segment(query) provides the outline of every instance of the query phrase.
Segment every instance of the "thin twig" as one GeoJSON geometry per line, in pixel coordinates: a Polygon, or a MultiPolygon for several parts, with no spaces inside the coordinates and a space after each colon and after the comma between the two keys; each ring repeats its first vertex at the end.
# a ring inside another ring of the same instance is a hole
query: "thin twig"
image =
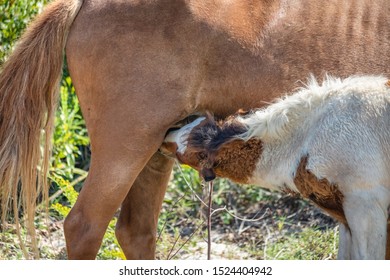
{"type": "MultiPolygon", "coordinates": [[[[88,176],[88,172],[84,171],[84,174],[81,175],[77,178],[71,182],[70,181],[69,186],[75,187],[74,186],[84,180],[88,176]]],[[[51,202],[52,202],[64,192],[64,190],[62,189],[60,189],[48,198],[48,201],[51,202]]],[[[42,207],[46,207],[45,205],[45,201],[42,201],[37,207],[38,210],[44,208],[42,207]]]]}
{"type": "Polygon", "coordinates": [[[202,221],[202,222],[187,239],[178,249],[173,255],[170,259],[174,258],[178,252],[180,252],[181,249],[187,244],[203,225],[204,225],[205,221],[202,221]]]}
{"type": "MultiPolygon", "coordinates": [[[[185,183],[190,189],[193,193],[196,198],[205,206],[208,207],[208,259],[212,258],[211,257],[211,219],[212,215],[213,215],[221,211],[224,211],[236,219],[245,222],[256,222],[261,220],[269,213],[269,209],[267,208],[265,212],[259,217],[255,219],[248,219],[241,217],[238,216],[229,211],[226,206],[220,208],[214,209],[212,207],[212,197],[213,185],[210,181],[209,190],[209,200],[207,204],[206,203],[203,199],[199,197],[199,196],[191,185],[187,180],[184,175],[184,173],[181,166],[176,162],[177,166],[181,173],[185,183]]],[[[192,234],[188,240],[187,239],[186,244],[191,238],[193,234],[192,234]]],[[[258,211],[255,215],[254,217],[256,217],[258,213],[262,212],[258,211]]],[[[185,245],[183,243],[183,245],[175,254],[185,245]]]]}
{"type": "MultiPolygon", "coordinates": [[[[168,214],[161,229],[158,235],[157,241],[155,242],[159,242],[161,238],[163,232],[166,227],[168,220],[168,214]]],[[[172,208],[174,208],[178,202],[184,198],[185,196],[185,194],[183,194],[183,195],[179,197],[171,207],[172,208]]]]}
{"type": "MultiPolygon", "coordinates": [[[[88,175],[88,172],[86,172],[86,173],[80,176],[73,181],[69,183],[69,186],[74,186],[85,179],[88,175]]],[[[61,189],[59,190],[51,196],[49,197],[49,201],[51,202],[53,201],[59,196],[63,193],[63,189],[61,189]]]]}
{"type": "Polygon", "coordinates": [[[207,203],[202,200],[202,198],[200,198],[191,185],[186,179],[184,175],[184,173],[180,165],[180,164],[177,163],[177,167],[178,167],[183,176],[182,177],[184,180],[187,186],[190,188],[194,195],[203,205],[207,207],[208,206],[207,203]]]}
{"type": "Polygon", "coordinates": [[[207,225],[208,231],[208,244],[207,259],[210,260],[211,260],[211,217],[213,213],[211,210],[212,210],[212,201],[213,185],[213,181],[210,181],[209,184],[209,191],[208,210],[208,220],[207,218],[208,227],[207,225]]]}
{"type": "MultiPolygon", "coordinates": [[[[218,212],[223,211],[224,211],[233,217],[241,221],[248,222],[257,222],[263,219],[269,212],[269,208],[267,208],[265,212],[260,217],[251,219],[248,219],[240,217],[234,214],[227,209],[225,205],[224,207],[219,208],[214,210],[212,213],[212,215],[218,212]]],[[[262,211],[258,211],[255,215],[255,216],[259,213],[262,211]]]]}
{"type": "MultiPolygon", "coordinates": [[[[171,259],[170,258],[170,256],[179,239],[180,238],[180,234],[179,233],[177,237],[174,242],[174,243],[171,248],[171,249],[168,254],[167,256],[167,260],[171,259]]],[[[174,255],[173,258],[175,255],[174,253],[174,255]]]]}
{"type": "MultiPolygon", "coordinates": [[[[213,209],[213,211],[212,215],[218,212],[223,211],[227,212],[228,214],[237,219],[242,221],[251,222],[255,222],[259,221],[264,218],[265,214],[269,212],[267,210],[261,217],[254,219],[249,219],[243,218],[234,214],[227,209],[226,206],[216,209],[213,209]]],[[[191,185],[186,179],[183,173],[183,171],[180,165],[180,164],[177,163],[177,166],[183,175],[182,179],[183,178],[186,184],[191,190],[195,196],[204,206],[208,207],[207,203],[202,200],[202,198],[200,198],[192,187],[191,185]]],[[[260,212],[260,211],[257,212],[255,216],[260,212]]]]}

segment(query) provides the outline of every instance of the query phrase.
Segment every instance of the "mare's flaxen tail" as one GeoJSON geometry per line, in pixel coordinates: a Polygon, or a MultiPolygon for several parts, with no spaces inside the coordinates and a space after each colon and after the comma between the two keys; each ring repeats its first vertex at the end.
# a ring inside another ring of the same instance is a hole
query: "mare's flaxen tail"
{"type": "Polygon", "coordinates": [[[58,89],[62,71],[64,50],[69,29],[82,4],[82,0],[58,0],[50,4],[41,15],[36,18],[16,45],[15,49],[3,66],[0,75],[0,186],[1,214],[2,224],[4,225],[7,213],[12,212],[17,226],[17,230],[25,256],[28,257],[27,251],[20,235],[20,224],[18,216],[19,211],[23,211],[23,216],[32,241],[35,257],[38,257],[38,252],[34,227],[34,218],[37,198],[41,195],[47,200],[48,192],[48,185],[46,179],[50,156],[54,114],[57,101],[58,89]]]}

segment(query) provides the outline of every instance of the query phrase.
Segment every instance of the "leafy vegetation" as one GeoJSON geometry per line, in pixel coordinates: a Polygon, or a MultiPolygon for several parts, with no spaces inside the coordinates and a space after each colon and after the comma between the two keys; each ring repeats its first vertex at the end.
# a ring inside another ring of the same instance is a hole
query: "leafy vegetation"
{"type": "Polygon", "coordinates": [[[12,47],[15,42],[20,36],[21,32],[25,29],[28,23],[43,7],[48,1],[44,0],[0,0],[0,62],[4,60],[7,54],[11,51],[12,47]]]}
{"type": "MultiPolygon", "coordinates": [[[[253,186],[240,186],[225,180],[216,180],[214,187],[212,235],[213,241],[212,249],[215,257],[230,259],[323,259],[334,258],[337,244],[337,231],[334,222],[304,201],[263,190],[253,186]]],[[[39,212],[35,224],[41,240],[41,258],[56,259],[66,258],[62,233],[62,222],[74,204],[88,171],[90,156],[87,132],[75,91],[65,68],[61,86],[60,103],[57,111],[53,138],[54,147],[49,178],[51,183],[50,194],[50,214],[49,223],[39,212]]],[[[158,226],[157,259],[183,259],[204,258],[206,234],[206,208],[204,201],[208,198],[207,186],[202,183],[197,173],[188,167],[176,165],[161,212],[158,226]]],[[[42,8],[47,1],[43,0],[0,0],[0,63],[5,60],[15,42],[28,23],[42,8]]],[[[10,227],[2,230],[0,237],[0,259],[20,259],[23,255],[18,245],[15,230],[10,227]]],[[[114,217],[107,230],[98,258],[103,259],[123,259],[125,255],[121,251],[115,237],[115,228],[116,218],[114,217]]]]}

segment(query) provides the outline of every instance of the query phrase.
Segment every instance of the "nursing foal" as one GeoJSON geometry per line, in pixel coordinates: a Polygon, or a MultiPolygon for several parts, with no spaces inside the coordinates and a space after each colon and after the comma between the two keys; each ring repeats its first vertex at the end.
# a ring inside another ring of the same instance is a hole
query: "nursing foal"
{"type": "Polygon", "coordinates": [[[211,116],[200,118],[179,130],[173,132],[168,135],[165,142],[165,148],[174,152],[180,161],[196,168],[206,180],[212,180],[215,176],[226,177],[240,183],[253,184],[282,191],[298,193],[312,201],[340,222],[340,239],[338,259],[384,259],[386,252],[386,240],[388,216],[388,209],[390,202],[390,84],[385,77],[353,77],[343,80],[328,77],[321,86],[312,78],[307,86],[267,107],[244,115],[237,114],[217,123],[211,116]]]}

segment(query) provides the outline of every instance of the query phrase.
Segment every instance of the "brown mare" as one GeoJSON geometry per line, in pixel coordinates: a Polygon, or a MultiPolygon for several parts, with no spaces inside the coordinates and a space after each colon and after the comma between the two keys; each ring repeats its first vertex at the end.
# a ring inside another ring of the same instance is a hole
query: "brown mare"
{"type": "Polygon", "coordinates": [[[15,50],[3,67],[0,79],[0,160],[2,213],[11,208],[16,212],[18,205],[11,198],[17,195],[18,178],[22,187],[23,209],[29,218],[28,227],[33,228],[32,220],[37,192],[34,184],[44,185],[49,151],[41,157],[39,147],[39,135],[42,128],[46,130],[46,147],[50,149],[50,141],[57,90],[65,49],[69,70],[79,98],[91,140],[92,156],[90,171],[76,204],[67,218],[64,227],[69,259],[91,259],[95,258],[108,223],[117,209],[122,206],[117,226],[117,236],[127,259],[154,259],[157,219],[174,161],[157,152],[168,129],[188,116],[208,110],[221,117],[240,109],[259,107],[294,88],[311,73],[319,77],[326,72],[342,77],[354,74],[390,74],[390,2],[386,0],[330,0],[325,2],[314,0],[230,0],[55,0],[31,25],[15,50]],[[43,160],[43,176],[34,168],[43,160]]]}

